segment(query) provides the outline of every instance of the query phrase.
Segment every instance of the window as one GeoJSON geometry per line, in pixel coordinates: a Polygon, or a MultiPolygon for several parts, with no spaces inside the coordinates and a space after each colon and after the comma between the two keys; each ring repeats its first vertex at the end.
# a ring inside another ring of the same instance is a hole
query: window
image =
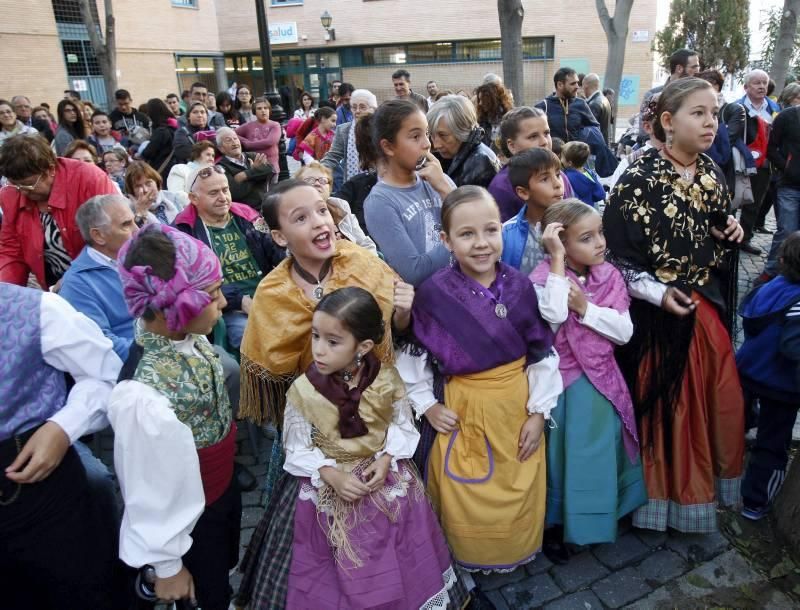
{"type": "Polygon", "coordinates": [[[407,59],[409,63],[428,63],[449,62],[453,61],[453,43],[447,42],[441,43],[412,44],[407,47],[408,54],[407,59]]]}
{"type": "Polygon", "coordinates": [[[481,41],[473,41],[456,43],[456,60],[461,61],[502,60],[501,45],[501,41],[499,40],[481,41]]]}
{"type": "Polygon", "coordinates": [[[66,63],[68,76],[72,77],[87,76],[103,76],[90,42],[77,40],[62,40],[62,47],[66,63]]]}
{"type": "Polygon", "coordinates": [[[190,8],[198,8],[198,0],[171,0],[173,6],[177,7],[190,8]]]}
{"type": "Polygon", "coordinates": [[[368,65],[397,64],[405,64],[407,56],[405,47],[401,46],[394,46],[390,47],[385,47],[363,48],[363,64],[368,65]]]}
{"type": "Polygon", "coordinates": [[[270,4],[274,7],[281,6],[302,5],[304,0],[271,0],[270,4]]]}

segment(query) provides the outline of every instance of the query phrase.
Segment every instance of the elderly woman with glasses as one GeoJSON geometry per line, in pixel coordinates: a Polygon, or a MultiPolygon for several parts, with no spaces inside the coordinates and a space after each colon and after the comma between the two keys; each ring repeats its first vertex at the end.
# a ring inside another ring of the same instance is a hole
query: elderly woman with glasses
{"type": "Polygon", "coordinates": [[[74,217],[81,204],[93,196],[118,193],[114,184],[102,170],[91,164],[72,159],[56,158],[46,139],[36,135],[17,135],[8,139],[0,149],[0,175],[5,176],[8,182],[0,191],[0,203],[4,216],[0,234],[0,281],[25,286],[31,272],[41,287],[46,289],[56,285],[85,244],[74,217]]]}
{"type": "Polygon", "coordinates": [[[436,101],[427,114],[431,143],[434,154],[441,164],[442,168],[457,186],[475,185],[487,188],[494,177],[500,170],[500,164],[494,152],[483,143],[484,133],[478,122],[475,107],[469,99],[458,95],[447,95],[436,101]]]}
{"type": "Polygon", "coordinates": [[[0,100],[0,147],[8,138],[22,134],[37,134],[37,129],[26,125],[18,119],[14,109],[11,103],[5,100],[0,100]]]}

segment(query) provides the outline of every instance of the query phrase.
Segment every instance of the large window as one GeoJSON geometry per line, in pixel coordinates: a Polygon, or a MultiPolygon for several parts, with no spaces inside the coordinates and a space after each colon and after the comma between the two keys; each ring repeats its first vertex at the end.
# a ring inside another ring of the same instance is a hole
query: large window
{"type": "MultiPolygon", "coordinates": [[[[382,65],[440,63],[498,61],[502,59],[501,44],[500,39],[490,40],[435,42],[363,48],[350,48],[342,49],[342,58],[344,67],[352,67],[382,65]]],[[[554,42],[552,37],[523,38],[523,56],[525,60],[552,59],[554,42]]]]}
{"type": "Polygon", "coordinates": [[[198,8],[198,0],[171,0],[173,6],[179,7],[190,8],[198,8]]]}

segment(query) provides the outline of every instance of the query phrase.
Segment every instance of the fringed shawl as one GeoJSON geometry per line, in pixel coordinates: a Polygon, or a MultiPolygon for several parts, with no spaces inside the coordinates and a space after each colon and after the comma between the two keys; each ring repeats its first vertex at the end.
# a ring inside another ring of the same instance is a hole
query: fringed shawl
{"type": "MultiPolygon", "coordinates": [[[[294,379],[306,370],[313,360],[311,352],[311,320],[317,303],[309,299],[291,277],[292,258],[288,257],[261,281],[256,291],[241,349],[241,392],[239,416],[260,423],[267,420],[278,426],[282,426],[286,392],[294,379]]],[[[381,309],[387,331],[382,343],[375,348],[376,355],[383,363],[394,364],[391,330],[395,273],[386,264],[373,254],[354,244],[341,240],[336,242],[336,251],[330,277],[325,285],[325,293],[347,286],[358,286],[370,292],[376,299],[381,309]]]]}

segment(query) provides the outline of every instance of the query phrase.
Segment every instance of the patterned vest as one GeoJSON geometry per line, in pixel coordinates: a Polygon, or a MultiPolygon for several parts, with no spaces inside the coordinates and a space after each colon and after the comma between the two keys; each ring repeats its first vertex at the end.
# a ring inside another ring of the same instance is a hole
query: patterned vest
{"type": "Polygon", "coordinates": [[[43,423],[65,404],[66,386],[64,373],[46,364],[43,360],[41,345],[41,306],[42,292],[5,283],[0,284],[0,372],[0,442],[43,423]]]}
{"type": "Polygon", "coordinates": [[[192,430],[196,447],[200,449],[216,444],[229,433],[232,416],[228,393],[224,385],[224,374],[218,358],[205,337],[195,335],[195,346],[203,357],[185,355],[177,350],[169,339],[143,330],[136,340],[143,348],[143,353],[132,379],[152,387],[167,397],[178,419],[192,430]]]}

